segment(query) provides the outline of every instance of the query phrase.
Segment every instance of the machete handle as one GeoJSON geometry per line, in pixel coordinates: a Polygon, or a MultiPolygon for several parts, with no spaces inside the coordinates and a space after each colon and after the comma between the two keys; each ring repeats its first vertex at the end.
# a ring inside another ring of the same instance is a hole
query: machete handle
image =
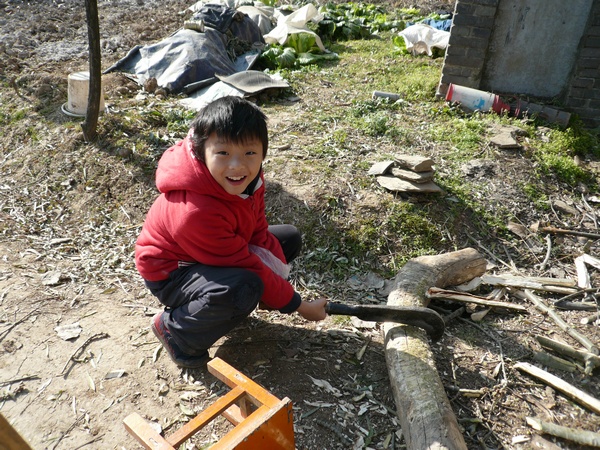
{"type": "Polygon", "coordinates": [[[354,316],[366,321],[403,323],[402,324],[423,328],[434,342],[439,340],[443,335],[445,327],[445,323],[442,317],[436,312],[428,308],[422,307],[400,306],[374,305],[351,305],[333,302],[328,302],[325,307],[326,314],[335,315],[343,315],[354,316]]]}

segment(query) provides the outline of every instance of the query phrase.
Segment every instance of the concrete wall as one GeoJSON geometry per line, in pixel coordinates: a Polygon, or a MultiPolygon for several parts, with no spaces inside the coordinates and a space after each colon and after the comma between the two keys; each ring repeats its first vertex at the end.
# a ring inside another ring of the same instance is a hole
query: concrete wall
{"type": "Polygon", "coordinates": [[[562,109],[579,115],[587,126],[600,127],[600,0],[456,0],[453,22],[438,91],[440,95],[445,95],[449,83],[456,84],[497,93],[515,95],[524,97],[531,96],[561,104],[562,109]]]}
{"type": "Polygon", "coordinates": [[[559,96],[567,86],[572,69],[576,62],[578,48],[586,26],[593,0],[566,1],[562,0],[500,0],[488,49],[486,63],[480,86],[485,90],[493,89],[502,92],[514,92],[542,97],[552,97],[559,96]]]}

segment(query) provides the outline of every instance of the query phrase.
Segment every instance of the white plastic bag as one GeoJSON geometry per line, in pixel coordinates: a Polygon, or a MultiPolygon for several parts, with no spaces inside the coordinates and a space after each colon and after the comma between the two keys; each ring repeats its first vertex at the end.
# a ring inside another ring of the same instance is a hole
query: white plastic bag
{"type": "Polygon", "coordinates": [[[264,248],[254,245],[248,245],[250,252],[255,254],[261,259],[263,263],[267,266],[276,274],[280,276],[286,280],[289,276],[290,270],[290,266],[287,264],[285,264],[268,250],[264,248]]]}
{"type": "Polygon", "coordinates": [[[399,33],[405,40],[407,50],[414,54],[426,54],[431,56],[433,47],[444,49],[448,46],[450,32],[436,29],[426,24],[416,24],[408,27],[399,33]]]}

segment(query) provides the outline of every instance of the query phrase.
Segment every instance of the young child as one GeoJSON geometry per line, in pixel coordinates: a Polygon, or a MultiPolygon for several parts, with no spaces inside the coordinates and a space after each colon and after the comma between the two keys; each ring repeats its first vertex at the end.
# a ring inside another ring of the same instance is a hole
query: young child
{"type": "Polygon", "coordinates": [[[136,265],[148,288],[165,307],[165,311],[153,316],[151,328],[174,362],[180,367],[191,368],[204,367],[209,358],[208,350],[215,342],[236,326],[255,309],[259,301],[283,313],[297,312],[307,320],[316,321],[326,318],[324,297],[310,302],[304,301],[287,280],[289,270],[288,263],[298,255],[302,243],[300,233],[293,225],[267,225],[264,198],[265,191],[262,164],[268,150],[268,134],[265,115],[257,106],[239,97],[224,97],[211,102],[197,115],[186,138],[167,150],[161,157],[156,174],[156,184],[160,194],[149,211],[135,247],[136,265]]]}

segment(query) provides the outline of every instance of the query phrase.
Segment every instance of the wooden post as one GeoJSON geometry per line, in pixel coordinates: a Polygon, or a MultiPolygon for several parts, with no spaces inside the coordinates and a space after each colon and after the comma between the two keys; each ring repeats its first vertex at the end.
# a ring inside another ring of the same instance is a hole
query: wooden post
{"type": "Polygon", "coordinates": [[[89,51],[89,71],[90,75],[88,101],[85,120],[82,124],[84,139],[88,142],[95,140],[97,133],[96,129],[99,115],[101,88],[101,62],[100,39],[97,0],[85,0],[88,29],[89,51]]]}
{"type": "MultiPolygon", "coordinates": [[[[384,329],[386,361],[399,418],[408,449],[466,450],[467,447],[436,368],[426,333],[418,328],[390,323],[384,323],[384,329]]],[[[408,261],[395,278],[393,291],[388,295],[388,305],[399,306],[415,306],[426,307],[429,301],[425,294],[430,287],[442,288],[463,283],[483,274],[486,268],[487,262],[476,250],[468,248],[462,250],[441,255],[420,257],[408,261]]]]}

